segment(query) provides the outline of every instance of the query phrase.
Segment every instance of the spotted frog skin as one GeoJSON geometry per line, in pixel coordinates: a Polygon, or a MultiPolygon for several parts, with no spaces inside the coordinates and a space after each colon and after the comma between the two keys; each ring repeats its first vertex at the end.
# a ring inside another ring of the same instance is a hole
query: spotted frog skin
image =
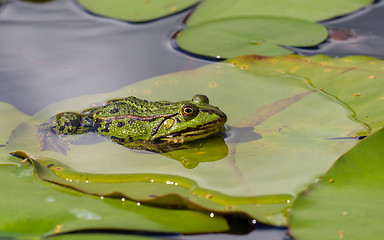
{"type": "MultiPolygon", "coordinates": [[[[216,107],[209,104],[208,96],[197,94],[189,101],[172,102],[166,101],[149,102],[132,96],[122,99],[109,100],[104,106],[87,109],[80,113],[72,112],[65,112],[57,114],[47,122],[41,125],[41,127],[45,140],[53,134],[57,136],[82,134],[92,132],[105,136],[118,143],[132,148],[145,149],[143,143],[155,144],[164,143],[181,143],[206,137],[223,130],[223,127],[227,119],[227,115],[216,107]],[[140,141],[139,148],[134,144],[140,141]]],[[[41,150],[45,150],[44,143],[41,150]]]]}

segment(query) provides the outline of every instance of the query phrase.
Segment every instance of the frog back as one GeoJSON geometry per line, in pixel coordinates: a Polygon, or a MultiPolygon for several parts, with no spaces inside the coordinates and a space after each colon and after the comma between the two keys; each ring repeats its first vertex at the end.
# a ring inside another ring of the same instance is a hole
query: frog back
{"type": "Polygon", "coordinates": [[[101,107],[92,109],[81,114],[89,116],[95,120],[96,128],[95,130],[100,134],[109,137],[115,141],[122,143],[126,142],[130,142],[138,140],[149,140],[154,133],[165,119],[176,115],[182,103],[176,103],[165,101],[151,102],[146,100],[142,100],[132,96],[125,98],[112,100],[108,101],[106,105],[101,107]]]}

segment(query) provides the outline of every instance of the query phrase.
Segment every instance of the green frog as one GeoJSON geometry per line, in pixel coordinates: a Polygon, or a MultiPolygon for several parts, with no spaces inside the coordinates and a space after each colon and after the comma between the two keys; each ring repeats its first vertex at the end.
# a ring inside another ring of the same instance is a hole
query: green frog
{"type": "Polygon", "coordinates": [[[106,102],[103,106],[87,109],[79,113],[73,112],[65,112],[57,114],[48,121],[40,125],[41,150],[54,150],[65,154],[67,147],[60,139],[65,136],[72,135],[77,135],[92,132],[109,138],[113,141],[130,148],[137,149],[147,150],[155,152],[167,152],[175,149],[169,146],[181,146],[183,143],[210,136],[223,130],[227,118],[226,114],[217,107],[210,105],[208,97],[197,93],[190,101],[171,102],[167,101],[160,101],[152,102],[131,96],[123,99],[116,99],[106,102]]]}

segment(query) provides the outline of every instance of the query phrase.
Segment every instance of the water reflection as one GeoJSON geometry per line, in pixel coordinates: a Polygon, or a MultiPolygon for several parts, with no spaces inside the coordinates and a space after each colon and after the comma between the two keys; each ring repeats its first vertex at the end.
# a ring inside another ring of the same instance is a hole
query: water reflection
{"type": "Polygon", "coordinates": [[[249,142],[257,140],[262,139],[262,135],[258,134],[259,133],[254,132],[254,127],[248,126],[250,127],[243,127],[229,126],[228,128],[227,126],[226,137],[226,141],[229,143],[234,143],[249,142]]]}
{"type": "MultiPolygon", "coordinates": [[[[216,134],[216,135],[206,138],[188,142],[180,143],[157,143],[145,141],[136,141],[133,143],[126,143],[122,144],[118,142],[116,143],[140,154],[161,154],[167,158],[179,161],[185,168],[192,169],[197,167],[202,162],[213,162],[225,158],[228,153],[228,147],[224,139],[224,134],[216,134]]],[[[49,150],[61,153],[62,155],[66,155],[70,150],[69,145],[83,145],[96,144],[105,141],[111,141],[110,139],[93,133],[88,133],[80,136],[65,136],[64,139],[56,135],[50,135],[48,139],[41,139],[41,146],[43,151],[49,150]]]]}
{"type": "Polygon", "coordinates": [[[197,167],[199,163],[204,162],[211,162],[216,161],[222,159],[226,157],[228,153],[228,147],[224,140],[223,136],[218,135],[206,139],[202,139],[186,143],[180,146],[180,149],[174,151],[170,151],[161,154],[167,157],[178,161],[186,168],[191,169],[197,167]]]}

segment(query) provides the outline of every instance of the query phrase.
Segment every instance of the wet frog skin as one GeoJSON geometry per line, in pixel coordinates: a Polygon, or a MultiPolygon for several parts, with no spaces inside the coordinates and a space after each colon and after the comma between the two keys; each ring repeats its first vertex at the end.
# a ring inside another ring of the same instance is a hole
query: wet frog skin
{"type": "Polygon", "coordinates": [[[214,106],[210,105],[208,97],[204,95],[197,94],[189,101],[172,102],[166,101],[151,102],[134,97],[129,97],[122,99],[109,100],[104,106],[87,109],[80,113],[72,112],[65,112],[57,114],[48,121],[40,126],[40,132],[42,136],[42,150],[47,150],[47,142],[54,135],[59,136],[84,134],[90,132],[105,136],[118,143],[131,148],[165,152],[162,150],[156,150],[154,146],[162,143],[171,144],[181,144],[185,142],[207,137],[215,133],[222,131],[227,118],[226,114],[214,106]]]}

